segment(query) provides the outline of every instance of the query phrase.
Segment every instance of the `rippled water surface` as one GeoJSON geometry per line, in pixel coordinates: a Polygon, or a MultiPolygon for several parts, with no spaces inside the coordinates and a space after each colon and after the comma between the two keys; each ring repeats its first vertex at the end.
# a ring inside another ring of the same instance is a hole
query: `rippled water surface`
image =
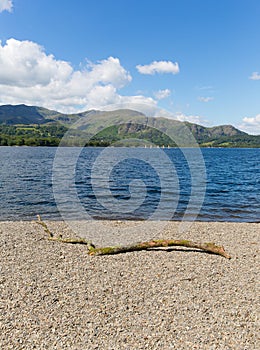
{"type": "Polygon", "coordinates": [[[204,149],[200,150],[188,149],[182,150],[176,149],[114,148],[85,148],[81,150],[74,148],[59,148],[58,159],[54,162],[57,149],[45,147],[0,147],[1,170],[0,183],[0,220],[8,220],[35,219],[37,214],[41,214],[44,218],[59,219],[63,217],[74,219],[88,218],[103,219],[162,219],[181,220],[185,214],[185,219],[195,219],[203,221],[229,221],[260,222],[259,196],[260,186],[260,168],[259,163],[260,149],[204,149]]]}

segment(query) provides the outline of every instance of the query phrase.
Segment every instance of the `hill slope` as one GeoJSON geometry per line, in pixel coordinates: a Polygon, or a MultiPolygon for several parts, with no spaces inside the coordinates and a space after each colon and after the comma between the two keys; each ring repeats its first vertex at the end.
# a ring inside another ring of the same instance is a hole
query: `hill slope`
{"type": "Polygon", "coordinates": [[[193,146],[193,140],[191,143],[191,133],[201,147],[260,147],[260,135],[256,136],[250,135],[237,129],[231,125],[222,125],[209,128],[196,124],[158,117],[148,117],[142,113],[133,110],[125,109],[110,111],[100,111],[92,110],[76,114],[65,114],[61,113],[41,107],[21,105],[4,105],[0,107],[0,144],[4,145],[9,144],[8,138],[12,136],[13,144],[17,144],[15,140],[19,135],[20,139],[19,144],[21,144],[21,139],[41,137],[55,138],[55,146],[69,127],[73,126],[72,138],[84,138],[86,134],[88,140],[92,137],[91,141],[93,145],[105,145],[131,138],[147,140],[158,145],[169,145],[174,146],[178,145],[189,146],[193,146]],[[20,126],[27,126],[23,128],[20,126]]]}
{"type": "Polygon", "coordinates": [[[4,106],[0,106],[0,123],[3,124],[9,125],[22,124],[42,124],[47,122],[47,114],[44,115],[44,108],[42,112],[40,112],[38,107],[32,106],[31,107],[24,105],[19,105],[15,106],[11,105],[2,105],[4,106]]]}

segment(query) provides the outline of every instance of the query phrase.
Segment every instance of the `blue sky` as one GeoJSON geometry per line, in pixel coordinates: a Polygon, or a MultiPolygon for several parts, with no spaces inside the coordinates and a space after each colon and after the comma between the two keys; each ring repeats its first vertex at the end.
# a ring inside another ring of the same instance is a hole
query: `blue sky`
{"type": "Polygon", "coordinates": [[[221,124],[232,124],[250,133],[260,134],[260,0],[254,0],[116,0],[77,0],[73,2],[56,0],[0,0],[0,104],[19,103],[44,106],[66,112],[82,111],[92,108],[104,108],[108,105],[141,109],[150,115],[169,115],[180,120],[187,120],[209,126],[221,124]]]}

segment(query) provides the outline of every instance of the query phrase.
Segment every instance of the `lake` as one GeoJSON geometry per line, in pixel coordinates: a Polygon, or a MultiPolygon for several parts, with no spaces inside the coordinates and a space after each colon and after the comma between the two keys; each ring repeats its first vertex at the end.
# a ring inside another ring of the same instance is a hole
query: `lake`
{"type": "Polygon", "coordinates": [[[27,220],[36,219],[36,214],[41,214],[44,219],[129,219],[182,220],[260,222],[260,168],[259,163],[260,149],[235,149],[215,148],[196,149],[116,148],[90,148],[8,147],[0,147],[1,171],[0,181],[1,197],[0,220],[27,220]]]}

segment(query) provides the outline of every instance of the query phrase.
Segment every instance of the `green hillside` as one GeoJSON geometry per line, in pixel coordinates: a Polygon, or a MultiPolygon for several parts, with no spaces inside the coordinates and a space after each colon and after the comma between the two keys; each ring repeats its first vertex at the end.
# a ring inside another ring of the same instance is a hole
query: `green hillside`
{"type": "Polygon", "coordinates": [[[43,124],[47,122],[48,122],[47,113],[45,116],[44,113],[44,108],[42,112],[41,112],[38,107],[33,106],[29,107],[25,105],[19,105],[15,106],[11,105],[2,105],[4,106],[0,106],[0,123],[3,124],[7,125],[24,124],[26,125],[31,124],[43,124]]]}
{"type": "Polygon", "coordinates": [[[209,128],[196,124],[159,117],[149,117],[137,111],[126,109],[111,111],[100,111],[92,110],[76,114],[65,114],[52,110],[41,107],[21,105],[4,105],[0,107],[0,145],[21,145],[44,146],[58,146],[64,134],[67,138],[64,138],[62,145],[75,146],[81,146],[85,145],[100,146],[114,145],[135,146],[148,145],[169,146],[173,147],[178,146],[194,147],[198,144],[202,147],[260,147],[260,135],[256,136],[248,134],[237,129],[231,125],[222,125],[209,128]]]}

